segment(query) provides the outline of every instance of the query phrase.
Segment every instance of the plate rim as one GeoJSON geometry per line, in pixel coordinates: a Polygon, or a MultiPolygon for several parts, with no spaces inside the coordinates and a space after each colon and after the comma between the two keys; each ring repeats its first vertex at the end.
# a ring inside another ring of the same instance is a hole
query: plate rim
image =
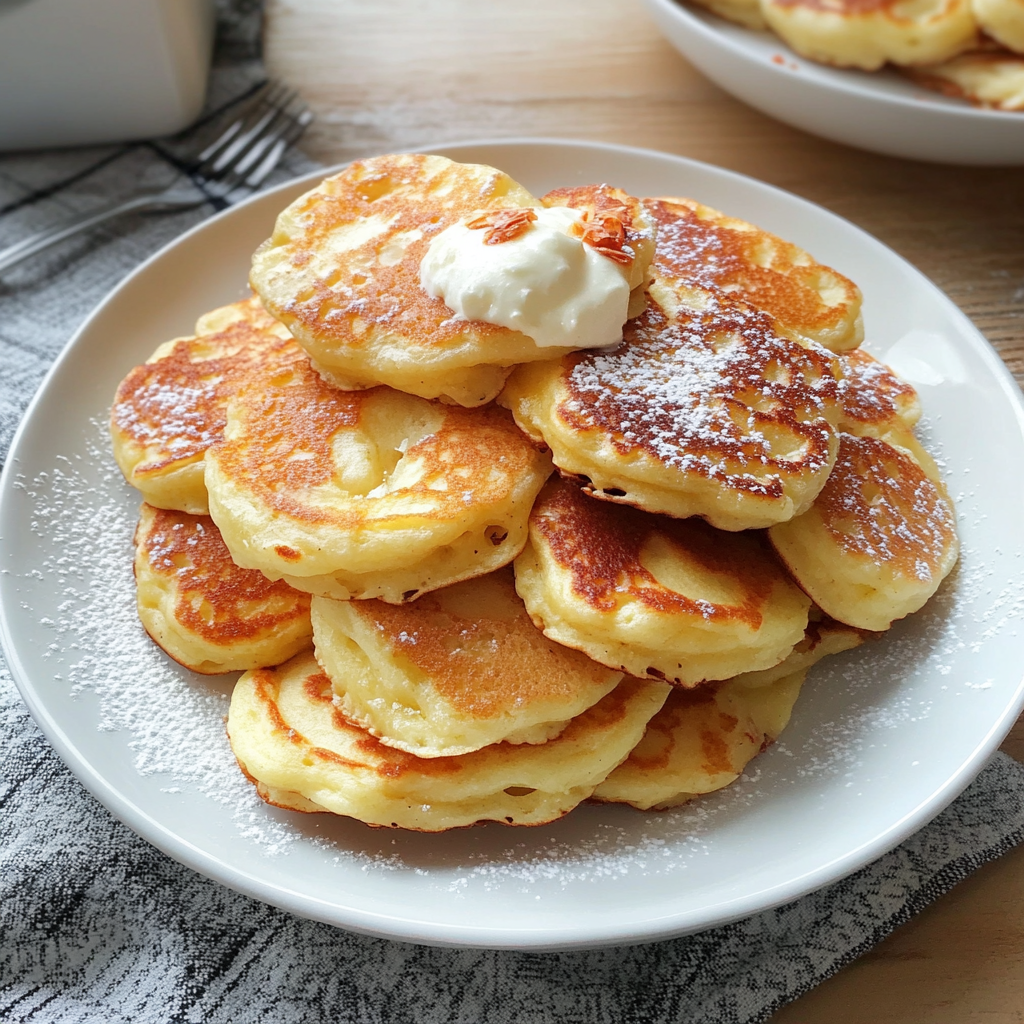
{"type": "MultiPolygon", "coordinates": [[[[776,884],[758,894],[732,898],[716,904],[716,913],[651,915],[629,932],[608,927],[580,932],[578,927],[469,926],[417,921],[392,914],[345,907],[265,881],[197,847],[153,818],[97,771],[54,720],[37,696],[10,632],[5,595],[4,577],[0,579],[0,641],[13,679],[37,725],[71,771],[116,818],[174,860],[231,889],[294,914],[367,935],[436,946],[544,951],[606,947],[658,941],[727,924],[795,900],[849,875],[890,851],[944,810],[969,785],[1012,726],[1024,706],[1024,668],[1012,698],[956,772],[914,808],[889,825],[882,834],[796,878],[776,884]]],[[[961,309],[929,278],[898,253],[855,224],[825,208],[791,192],[725,168],[665,152],[610,143],[542,137],[464,139],[422,147],[418,151],[449,153],[459,149],[542,147],[576,149],[641,159],[654,158],[703,172],[708,171],[813,208],[815,215],[832,219],[888,253],[926,283],[947,313],[967,329],[977,352],[994,375],[1024,437],[1024,397],[997,351],[961,309]]],[[[109,305],[170,250],[226,218],[235,217],[248,205],[308,183],[310,187],[323,177],[348,165],[349,161],[295,177],[204,220],[167,243],[136,267],[100,300],[58,354],[30,402],[15,432],[0,480],[0,548],[6,545],[4,526],[13,502],[14,482],[35,414],[67,359],[109,305]]]]}

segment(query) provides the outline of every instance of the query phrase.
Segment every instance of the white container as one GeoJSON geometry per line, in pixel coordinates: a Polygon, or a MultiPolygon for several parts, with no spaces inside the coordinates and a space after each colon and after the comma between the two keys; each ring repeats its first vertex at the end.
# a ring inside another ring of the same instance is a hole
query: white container
{"type": "Polygon", "coordinates": [[[194,120],[203,106],[213,38],[214,16],[212,0],[0,0],[0,151],[128,140],[174,133],[194,120]]]}

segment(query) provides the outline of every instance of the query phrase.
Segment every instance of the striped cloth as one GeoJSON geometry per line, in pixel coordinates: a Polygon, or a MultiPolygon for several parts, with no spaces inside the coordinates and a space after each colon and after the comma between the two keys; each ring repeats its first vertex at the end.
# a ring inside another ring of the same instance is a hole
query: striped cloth
{"type": "MultiPolygon", "coordinates": [[[[646,946],[570,953],[528,953],[426,948],[353,935],[255,902],[181,867],[137,837],[94,800],[61,763],[30,718],[6,670],[0,662],[0,1020],[36,1024],[186,1022],[330,1022],[442,1024],[591,1024],[760,1022],[851,960],[982,864],[1024,838],[1024,767],[999,754],[951,808],[897,849],[848,879],[787,906],[711,932],[646,946]]],[[[210,204],[196,211],[120,220],[29,261],[0,279],[0,454],[6,453],[17,422],[50,363],[94,304],[142,259],[213,211],[210,204]]],[[[138,144],[0,157],[0,247],[58,219],[141,189],[165,187],[178,173],[173,144],[138,144]]],[[[224,107],[260,83],[258,3],[234,0],[223,7],[210,109],[224,107]]],[[[274,180],[307,170],[310,162],[295,154],[274,180]]]]}

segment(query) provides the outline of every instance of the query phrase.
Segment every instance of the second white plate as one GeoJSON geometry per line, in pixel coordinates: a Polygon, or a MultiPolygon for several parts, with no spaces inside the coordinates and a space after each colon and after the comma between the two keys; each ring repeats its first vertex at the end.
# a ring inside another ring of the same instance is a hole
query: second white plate
{"type": "Polygon", "coordinates": [[[293,182],[210,220],[150,259],[100,306],[62,355],[37,396],[16,438],[0,486],[0,627],[11,669],[37,721],[73,771],[121,819],[171,856],[233,888],[297,913],[372,934],[429,943],[544,949],[644,941],[710,927],[780,904],[853,871],[893,846],[941,810],[974,776],[1021,710],[1024,649],[1017,633],[1024,597],[1020,581],[1024,541],[1024,438],[1020,394],[1000,361],[963,315],[925,278],[879,242],[817,206],[735,174],[666,155],[607,146],[530,141],[442,146],[446,156],[500,166],[537,194],[560,185],[606,180],[639,195],[689,195],[790,238],[862,285],[869,346],[920,388],[929,447],[940,455],[960,513],[963,555],[960,567],[925,611],[900,624],[880,642],[825,663],[813,673],[783,738],[731,789],[673,812],[644,814],[625,807],[583,806],[553,826],[515,830],[493,825],[436,835],[370,829],[356,822],[290,813],[262,805],[235,765],[222,726],[232,679],[194,677],[162,655],[145,636],[135,616],[130,543],[139,500],[112,463],[105,427],[111,398],[121,377],[168,338],[189,332],[198,314],[244,294],[251,250],[269,234],[277,211],[316,179],[293,182]]]}
{"type": "Polygon", "coordinates": [[[647,7],[666,37],[692,64],[723,89],[752,106],[780,120],[827,139],[893,156],[944,163],[975,165],[1024,165],[1024,112],[1007,112],[977,107],[918,86],[887,68],[873,73],[829,67],[796,55],[775,34],[750,30],[674,0],[645,0],[647,7]]]}

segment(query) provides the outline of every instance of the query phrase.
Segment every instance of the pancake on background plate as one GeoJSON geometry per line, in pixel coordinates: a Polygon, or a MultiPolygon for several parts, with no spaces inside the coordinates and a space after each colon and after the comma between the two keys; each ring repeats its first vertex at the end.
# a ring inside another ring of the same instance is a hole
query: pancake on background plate
{"type": "Polygon", "coordinates": [[[209,513],[203,462],[206,448],[223,437],[227,398],[240,384],[253,364],[282,348],[296,347],[286,329],[267,314],[255,297],[207,313],[198,320],[194,337],[175,339],[160,346],[148,362],[132,370],[119,385],[111,413],[110,427],[115,458],[126,478],[151,505],[202,515],[209,513]]]}
{"type": "Polygon", "coordinates": [[[923,65],[943,61],[973,46],[977,39],[977,27],[970,0],[828,0],[761,0],[761,11],[768,25],[799,54],[813,60],[839,67],[849,67],[872,71],[889,62],[899,65],[923,65]]]}
{"type": "Polygon", "coordinates": [[[346,602],[314,597],[312,611],[316,658],[333,683],[339,709],[346,717],[389,745],[426,758],[464,754],[496,742],[543,743],[559,735],[570,721],[615,688],[623,675],[547,639],[534,625],[515,590],[511,567],[430,593],[410,604],[396,606],[377,601],[346,602]]]}
{"type": "Polygon", "coordinates": [[[1024,53],[1024,0],[972,0],[972,10],[981,29],[992,39],[1017,53],[1024,53]]]}
{"type": "Polygon", "coordinates": [[[589,499],[575,485],[557,479],[544,487],[530,516],[529,543],[515,562],[516,586],[537,626],[551,639],[634,676],[660,678],[688,688],[704,681],[777,666],[805,637],[810,601],[789,577],[760,534],[724,533],[699,520],[677,520],[589,499]]]}
{"type": "MultiPolygon", "coordinates": [[[[904,73],[916,83],[950,96],[965,99],[977,105],[1008,111],[1024,111],[1024,53],[1018,53],[997,47],[969,51],[940,63],[921,67],[904,69],[904,73]]],[[[1023,12],[1024,5],[1019,5],[1023,12]]]]}
{"type": "Polygon", "coordinates": [[[207,450],[205,476],[212,514],[236,563],[310,592],[343,599],[379,597],[395,604],[419,594],[509,564],[525,543],[527,518],[535,496],[550,472],[550,462],[521,435],[506,412],[495,407],[469,410],[432,402],[383,387],[359,392],[342,392],[324,382],[297,346],[255,366],[229,403],[224,439],[207,450]]]}
{"type": "Polygon", "coordinates": [[[614,349],[573,354],[554,361],[517,366],[500,398],[527,435],[550,448],[555,465],[563,474],[577,476],[593,496],[679,517],[700,516],[724,531],[759,528],[794,517],[809,506],[829,475],[838,445],[833,425],[839,414],[836,356],[817,345],[803,346],[779,334],[771,317],[733,296],[693,286],[676,285],[661,278],[661,257],[657,256],[647,311],[626,325],[625,340],[614,349]]]}
{"type": "Polygon", "coordinates": [[[826,614],[844,623],[868,630],[886,630],[892,622],[924,606],[958,559],[958,545],[954,509],[941,483],[934,482],[908,451],[874,438],[841,433],[839,455],[830,478],[809,511],[769,530],[770,541],[796,580],[826,614]]]}
{"type": "Polygon", "coordinates": [[[680,287],[689,284],[734,295],[774,317],[778,331],[795,340],[816,342],[838,353],[856,348],[863,339],[860,289],[846,277],[813,259],[806,251],[749,223],[724,214],[688,198],[659,198],[643,200],[657,227],[657,276],[680,287]]]}
{"type": "Polygon", "coordinates": [[[391,748],[346,721],[335,704],[331,683],[311,654],[301,655],[276,670],[262,669],[247,673],[236,683],[228,718],[228,735],[239,764],[267,802],[299,810],[326,810],[376,825],[434,832],[490,820],[512,825],[534,825],[556,820],[584,800],[631,751],[670,691],[667,684],[628,679],[573,721],[558,737],[540,745],[495,744],[462,756],[425,759],[391,748]]]}
{"type": "MultiPolygon", "coordinates": [[[[268,309],[292,331],[326,379],[342,389],[353,390],[384,384],[415,395],[474,407],[495,398],[514,364],[552,357],[570,349],[539,347],[532,338],[512,328],[456,316],[441,298],[428,294],[421,285],[421,263],[432,240],[448,228],[494,212],[540,207],[540,202],[507,175],[491,167],[456,163],[439,156],[394,154],[356,162],[293,202],[278,218],[273,235],[254,255],[250,281],[268,309]]],[[[648,226],[646,215],[637,209],[641,230],[648,226]]],[[[627,246],[635,225],[624,225],[627,246]]]]}
{"type": "Polygon", "coordinates": [[[605,802],[628,803],[641,809],[666,809],[689,801],[692,797],[724,788],[736,780],[749,762],[775,740],[787,724],[807,672],[799,671],[766,684],[749,687],[731,680],[688,690],[674,687],[660,711],[650,721],[643,737],[626,760],[597,787],[592,798],[605,802]]]}
{"type": "Polygon", "coordinates": [[[186,667],[203,674],[215,674],[279,664],[308,647],[312,635],[309,595],[296,591],[283,582],[272,582],[257,571],[238,568],[232,561],[217,528],[209,517],[164,510],[143,504],[135,534],[135,574],[138,614],[147,632],[168,655],[186,667]]]}

